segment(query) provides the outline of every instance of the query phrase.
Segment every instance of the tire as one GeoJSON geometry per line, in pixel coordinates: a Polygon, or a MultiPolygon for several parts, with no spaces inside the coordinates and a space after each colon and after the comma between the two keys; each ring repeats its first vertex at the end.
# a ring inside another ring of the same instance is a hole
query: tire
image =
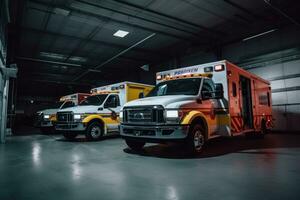
{"type": "Polygon", "coordinates": [[[74,140],[77,136],[79,134],[73,133],[63,133],[64,138],[68,140],[74,140]]]}
{"type": "Polygon", "coordinates": [[[267,134],[267,130],[266,121],[265,120],[262,120],[261,125],[261,130],[259,134],[259,138],[265,138],[263,137],[267,134]]]}
{"type": "Polygon", "coordinates": [[[145,144],[145,142],[136,141],[134,140],[126,139],[125,141],[129,148],[135,151],[141,151],[145,144]]]}
{"type": "Polygon", "coordinates": [[[92,123],[88,125],[86,132],[86,137],[88,140],[95,141],[101,139],[103,135],[103,125],[101,123],[97,122],[92,122],[92,123]]]}
{"type": "Polygon", "coordinates": [[[196,124],[191,127],[187,140],[186,147],[188,153],[193,154],[197,154],[202,153],[205,146],[206,139],[205,132],[202,126],[198,124],[196,124]]]}
{"type": "Polygon", "coordinates": [[[265,120],[262,120],[261,123],[261,127],[260,131],[256,131],[248,133],[245,134],[247,138],[252,139],[263,139],[267,133],[267,129],[265,120]]]}

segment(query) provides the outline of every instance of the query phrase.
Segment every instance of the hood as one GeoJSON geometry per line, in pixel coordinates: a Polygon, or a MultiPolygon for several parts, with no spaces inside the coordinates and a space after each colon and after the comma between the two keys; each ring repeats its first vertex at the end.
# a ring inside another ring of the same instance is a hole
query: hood
{"type": "Polygon", "coordinates": [[[80,114],[83,113],[96,113],[98,109],[101,106],[97,106],[88,105],[84,106],[78,106],[62,109],[59,110],[59,112],[71,112],[80,114]]]}
{"type": "Polygon", "coordinates": [[[150,97],[139,99],[132,101],[129,102],[124,105],[124,107],[139,106],[162,105],[164,108],[177,108],[182,105],[188,103],[194,102],[196,98],[195,96],[185,95],[168,95],[166,96],[160,96],[150,97]]]}
{"type": "Polygon", "coordinates": [[[47,115],[56,114],[56,112],[60,109],[47,109],[39,111],[36,113],[43,113],[45,115],[46,114],[47,115]]]}

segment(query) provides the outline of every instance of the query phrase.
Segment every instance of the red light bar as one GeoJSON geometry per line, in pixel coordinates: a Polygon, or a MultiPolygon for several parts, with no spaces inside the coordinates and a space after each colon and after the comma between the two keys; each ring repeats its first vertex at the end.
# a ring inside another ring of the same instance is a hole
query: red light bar
{"type": "Polygon", "coordinates": [[[224,65],[216,65],[215,67],[214,65],[214,70],[217,71],[223,71],[225,69],[224,65]]]}

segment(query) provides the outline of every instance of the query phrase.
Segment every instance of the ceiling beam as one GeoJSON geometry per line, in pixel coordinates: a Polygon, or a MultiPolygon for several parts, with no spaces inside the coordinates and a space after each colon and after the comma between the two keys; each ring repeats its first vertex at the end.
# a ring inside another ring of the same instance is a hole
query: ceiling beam
{"type": "MultiPolygon", "coordinates": [[[[99,64],[92,68],[94,69],[98,69],[109,63],[122,55],[126,53],[135,47],[141,44],[151,38],[155,36],[157,34],[153,33],[152,34],[141,40],[129,47],[122,51],[105,61],[100,64],[99,64]]],[[[80,79],[85,76],[85,75],[89,73],[89,71],[86,71],[82,73],[72,81],[76,81],[80,79]]]]}
{"type": "Polygon", "coordinates": [[[283,11],[278,7],[272,4],[271,1],[265,0],[264,1],[265,3],[278,13],[284,17],[292,23],[297,26],[300,27],[300,22],[297,21],[287,14],[287,13],[283,11]]]}
{"type": "Polygon", "coordinates": [[[81,9],[72,8],[68,7],[61,7],[51,3],[40,2],[39,0],[28,0],[31,2],[44,6],[58,7],[64,9],[70,10],[74,13],[81,14],[87,16],[93,17],[101,21],[105,21],[109,20],[116,23],[131,27],[138,28],[136,29],[147,31],[151,33],[155,33],[173,38],[178,40],[182,40],[193,43],[197,43],[199,45],[203,45],[203,42],[200,42],[199,39],[191,39],[190,37],[186,37],[176,34],[171,33],[169,32],[163,31],[159,29],[155,29],[144,26],[137,24],[135,24],[120,20],[111,18],[106,16],[101,15],[101,13],[95,14],[90,12],[84,11],[81,9]]]}
{"type": "Polygon", "coordinates": [[[33,58],[23,57],[19,56],[21,57],[16,57],[17,60],[27,61],[36,62],[50,64],[57,65],[68,66],[77,67],[81,67],[83,66],[79,64],[75,64],[64,62],[48,61],[50,60],[39,59],[33,58]]]}
{"type": "MultiPolygon", "coordinates": [[[[162,26],[178,31],[185,33],[187,33],[193,35],[194,37],[198,37],[200,36],[198,33],[190,31],[187,29],[176,27],[175,26],[160,22],[149,19],[142,17],[141,17],[137,15],[124,12],[116,9],[105,7],[99,4],[89,2],[80,0],[75,0],[78,2],[92,6],[97,7],[101,9],[108,10],[113,12],[118,13],[125,16],[137,19],[154,24],[162,26]]],[[[204,37],[203,35],[202,37],[204,37]]]]}
{"type": "MultiPolygon", "coordinates": [[[[47,34],[56,37],[63,37],[77,40],[81,40],[85,41],[90,42],[97,45],[102,46],[110,47],[118,49],[122,49],[127,48],[127,46],[113,43],[108,42],[104,41],[96,40],[90,40],[80,37],[72,35],[68,35],[54,32],[50,31],[45,31],[37,29],[25,27],[22,27],[22,31],[33,32],[33,33],[42,34],[47,34]]],[[[155,51],[149,50],[148,50],[141,48],[135,48],[131,50],[134,51],[141,53],[149,54],[160,57],[164,54],[162,54],[155,51]]]]}
{"type": "Polygon", "coordinates": [[[246,8],[245,8],[237,3],[234,2],[230,0],[222,0],[229,5],[230,5],[235,8],[239,10],[244,12],[245,13],[249,15],[255,19],[261,19],[262,17],[256,14],[255,14],[251,11],[246,8]]]}
{"type": "Polygon", "coordinates": [[[29,82],[33,82],[50,83],[62,85],[70,85],[87,86],[93,87],[96,86],[92,83],[88,83],[83,81],[80,81],[80,83],[76,82],[70,82],[60,81],[46,80],[38,79],[22,78],[18,78],[18,81],[21,82],[23,81],[27,83],[29,82]]]}
{"type": "Polygon", "coordinates": [[[127,1],[119,0],[112,0],[119,3],[120,4],[135,8],[140,10],[145,11],[150,13],[155,14],[159,16],[164,17],[171,20],[192,26],[200,29],[211,34],[219,35],[223,35],[225,34],[219,31],[214,30],[202,25],[197,24],[189,21],[184,20],[180,18],[163,13],[147,8],[140,6],[136,4],[131,3],[127,1]]]}

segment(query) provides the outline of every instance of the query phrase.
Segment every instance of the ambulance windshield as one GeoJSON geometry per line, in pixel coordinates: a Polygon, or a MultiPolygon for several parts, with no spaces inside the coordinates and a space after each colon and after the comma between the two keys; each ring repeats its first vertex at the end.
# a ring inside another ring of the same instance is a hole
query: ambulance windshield
{"type": "Polygon", "coordinates": [[[62,105],[64,102],[60,102],[62,101],[58,102],[54,102],[56,103],[50,107],[53,109],[59,109],[62,105]]]}
{"type": "Polygon", "coordinates": [[[175,95],[196,95],[200,92],[199,91],[201,80],[201,78],[187,78],[185,79],[181,79],[173,80],[162,82],[156,85],[153,89],[147,96],[148,97],[156,96],[175,95]]]}
{"type": "Polygon", "coordinates": [[[79,105],[93,105],[98,106],[102,104],[106,98],[107,96],[107,94],[103,94],[99,95],[96,95],[87,97],[86,99],[82,101],[79,105]]]}

